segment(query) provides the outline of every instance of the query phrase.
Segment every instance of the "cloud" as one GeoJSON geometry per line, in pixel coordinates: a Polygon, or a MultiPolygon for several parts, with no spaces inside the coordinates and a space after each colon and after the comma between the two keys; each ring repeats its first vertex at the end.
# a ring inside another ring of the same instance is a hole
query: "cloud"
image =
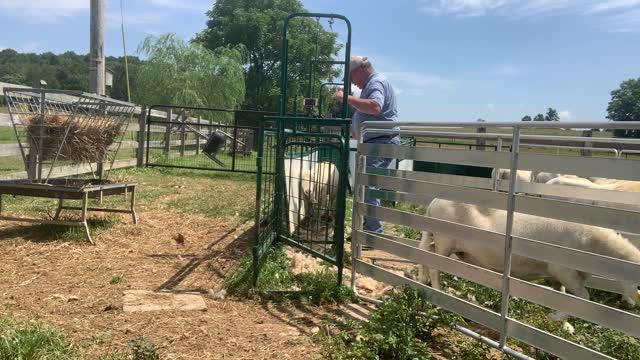
{"type": "Polygon", "coordinates": [[[514,66],[506,65],[495,67],[492,72],[496,75],[508,77],[514,77],[520,75],[521,73],[520,69],[514,66]]]}
{"type": "Polygon", "coordinates": [[[640,30],[640,0],[418,0],[420,10],[431,15],[445,15],[463,18],[486,16],[495,16],[518,19],[545,16],[565,15],[578,16],[599,16],[600,23],[605,30],[615,32],[640,30]]]}
{"type": "Polygon", "coordinates": [[[85,0],[67,0],[45,1],[5,0],[0,0],[0,10],[6,11],[7,13],[29,18],[33,19],[33,22],[54,22],[61,18],[71,17],[89,10],[89,1],[85,0]]]}
{"type": "Polygon", "coordinates": [[[611,0],[607,1],[600,1],[593,4],[589,8],[588,12],[594,13],[601,12],[631,8],[640,5],[640,0],[611,0]]]}
{"type": "Polygon", "coordinates": [[[435,88],[443,90],[451,90],[455,88],[455,81],[443,77],[411,71],[389,71],[387,72],[381,71],[391,82],[394,86],[394,90],[396,85],[404,92],[411,95],[422,95],[427,88],[435,88]]]}
{"type": "Polygon", "coordinates": [[[209,0],[146,0],[150,5],[166,9],[187,11],[203,13],[211,9],[213,1],[209,0]]]}
{"type": "MultiPolygon", "coordinates": [[[[128,12],[124,13],[124,22],[126,27],[131,26],[143,26],[162,23],[167,18],[169,14],[158,11],[147,11],[145,12],[128,12]]],[[[121,24],[121,14],[118,10],[113,12],[107,12],[105,16],[107,27],[112,28],[120,28],[121,24]]]]}
{"type": "Polygon", "coordinates": [[[558,113],[560,120],[570,120],[572,116],[572,115],[569,110],[559,111],[558,113]]]}

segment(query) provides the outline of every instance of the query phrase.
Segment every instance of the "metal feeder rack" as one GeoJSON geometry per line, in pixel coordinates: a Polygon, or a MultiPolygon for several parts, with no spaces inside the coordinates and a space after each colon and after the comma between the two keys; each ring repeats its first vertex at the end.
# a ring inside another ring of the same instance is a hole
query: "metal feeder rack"
{"type": "Polygon", "coordinates": [[[134,224],[138,222],[135,210],[135,194],[136,182],[118,183],[108,181],[105,176],[111,170],[131,116],[135,109],[134,105],[101,96],[75,91],[23,88],[4,88],[4,95],[27,174],[27,179],[0,181],[0,220],[5,220],[75,226],[83,227],[86,240],[93,243],[86,220],[88,211],[127,213],[132,215],[134,224]],[[2,198],[3,194],[58,199],[58,207],[52,220],[6,216],[1,215],[2,207],[2,198]],[[130,209],[94,208],[88,207],[88,199],[119,194],[130,195],[130,209]],[[81,164],[88,164],[93,174],[93,178],[56,178],[55,165],[61,165],[72,168],[81,164]],[[80,219],[73,221],[59,221],[62,210],[77,210],[81,212],[80,219]],[[64,200],[82,200],[81,206],[64,206],[64,200]]]}

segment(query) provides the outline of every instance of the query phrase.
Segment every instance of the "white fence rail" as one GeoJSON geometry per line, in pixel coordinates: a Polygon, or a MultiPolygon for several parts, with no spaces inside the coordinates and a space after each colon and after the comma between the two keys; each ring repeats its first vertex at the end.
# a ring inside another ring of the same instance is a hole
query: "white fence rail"
{"type": "MultiPolygon", "coordinates": [[[[520,153],[520,133],[522,128],[536,128],[538,124],[520,124],[465,123],[461,124],[440,124],[436,126],[495,127],[510,127],[513,131],[511,152],[462,150],[399,145],[359,144],[356,156],[353,219],[353,290],[359,273],[393,285],[406,285],[418,290],[427,301],[500,333],[497,347],[506,352],[513,353],[506,345],[508,337],[514,338],[562,358],[589,359],[607,359],[611,357],[523,323],[509,316],[508,299],[516,297],[640,338],[640,316],[626,311],[557,291],[541,285],[516,278],[511,275],[511,257],[515,255],[565,267],[594,275],[586,286],[622,293],[621,282],[640,284],[640,264],[547,242],[545,238],[531,239],[512,234],[514,214],[519,213],[574,223],[613,229],[627,235],[640,237],[640,192],[634,193],[567,186],[517,182],[514,176],[506,183],[479,177],[369,168],[365,166],[367,156],[483,167],[493,169],[528,170],[636,181],[640,181],[640,162],[616,157],[606,158],[520,153]],[[435,289],[364,261],[361,245],[367,245],[401,259],[451,274],[501,292],[503,297],[501,313],[494,312],[468,301],[435,289]],[[504,248],[504,271],[498,272],[420,249],[414,241],[364,232],[362,225],[364,217],[373,217],[388,223],[406,226],[455,239],[504,248]],[[448,221],[420,214],[365,204],[365,192],[384,199],[427,206],[436,198],[487,208],[506,210],[505,232],[497,232],[448,221]]],[[[359,132],[397,133],[426,138],[436,133],[427,123],[399,123],[399,128],[392,130],[380,128],[385,123],[367,123],[359,132]]],[[[639,145],[640,140],[618,139],[596,139],[599,143],[608,142],[614,147],[621,143],[639,145]]],[[[462,133],[459,138],[488,137],[493,135],[462,133]]],[[[640,123],[627,123],[624,128],[640,129],[640,123]]],[[[601,128],[614,127],[611,123],[588,125],[601,128]]],[[[563,136],[550,136],[547,140],[567,141],[563,136]]],[[[545,128],[561,128],[556,124],[541,124],[545,128]]]]}

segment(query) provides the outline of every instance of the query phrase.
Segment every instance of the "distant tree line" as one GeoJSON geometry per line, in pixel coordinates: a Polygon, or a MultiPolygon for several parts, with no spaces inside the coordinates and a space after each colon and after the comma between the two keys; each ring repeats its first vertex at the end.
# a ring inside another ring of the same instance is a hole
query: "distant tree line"
{"type": "Polygon", "coordinates": [[[541,113],[540,113],[536,115],[532,118],[531,116],[527,115],[522,118],[522,121],[558,121],[560,120],[559,115],[556,109],[552,108],[548,108],[548,109],[545,116],[541,113]]]}
{"type": "MultiPolygon", "coordinates": [[[[34,86],[39,85],[40,80],[47,81],[47,88],[89,91],[89,55],[81,55],[70,51],[60,54],[55,54],[48,52],[40,54],[30,53],[20,53],[11,49],[0,50],[0,81],[19,85],[34,86]]],[[[106,60],[106,66],[114,72],[113,87],[107,90],[109,96],[121,100],[127,100],[127,94],[125,76],[124,57],[116,57],[108,56],[106,60]]],[[[139,69],[143,62],[137,56],[128,56],[129,76],[132,95],[134,102],[138,93],[137,88],[139,69]]]]}

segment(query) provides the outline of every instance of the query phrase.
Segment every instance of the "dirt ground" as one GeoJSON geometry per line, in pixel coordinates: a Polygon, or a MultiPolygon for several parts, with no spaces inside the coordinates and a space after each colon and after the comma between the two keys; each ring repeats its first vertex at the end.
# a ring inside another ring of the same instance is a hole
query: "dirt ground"
{"type": "Polygon", "coordinates": [[[121,223],[93,236],[97,244],[93,246],[80,242],[45,242],[34,227],[5,221],[0,224],[0,277],[0,302],[3,313],[24,321],[38,319],[61,330],[87,349],[87,358],[94,358],[118,350],[125,350],[129,340],[142,335],[152,339],[160,349],[163,356],[170,359],[238,359],[309,358],[320,350],[308,338],[325,316],[341,316],[339,310],[295,307],[217,299],[210,295],[220,291],[225,276],[245,253],[251,241],[251,224],[240,224],[203,216],[163,210],[141,211],[139,225],[132,225],[125,216],[121,223]],[[122,310],[123,292],[129,290],[158,290],[174,292],[192,292],[205,294],[206,311],[166,311],[126,313],[122,310]],[[113,276],[123,277],[127,282],[111,284],[113,276]],[[173,239],[179,234],[184,235],[184,244],[180,245],[173,239]]]}

